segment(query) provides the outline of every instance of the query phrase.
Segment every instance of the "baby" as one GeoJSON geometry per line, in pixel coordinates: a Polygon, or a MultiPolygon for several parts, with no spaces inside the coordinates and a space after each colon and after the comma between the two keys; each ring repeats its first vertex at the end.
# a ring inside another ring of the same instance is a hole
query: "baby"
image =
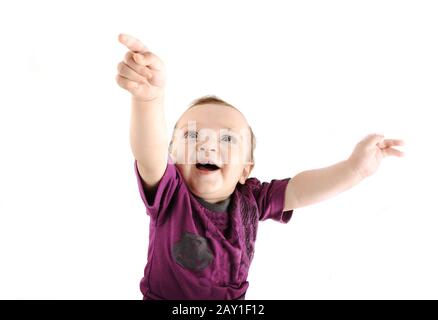
{"type": "Polygon", "coordinates": [[[392,147],[403,145],[403,140],[386,139],[381,135],[375,134],[369,135],[359,142],[348,159],[328,167],[301,172],[292,178],[262,182],[253,177],[249,178],[254,165],[255,139],[251,128],[242,113],[226,102],[214,96],[206,96],[194,101],[176,123],[172,140],[168,146],[166,139],[164,108],[165,68],[162,61],[145,47],[140,41],[126,34],[120,34],[119,39],[129,50],[118,66],[117,84],[132,94],[132,110],[130,138],[132,151],[135,158],[134,166],[140,193],[150,219],[148,258],[140,288],[145,300],[164,299],[188,299],[243,300],[249,284],[246,280],[251,262],[253,258],[258,222],[267,219],[272,219],[282,223],[288,223],[295,209],[319,202],[347,190],[375,172],[384,156],[403,156],[402,152],[392,147]]]}

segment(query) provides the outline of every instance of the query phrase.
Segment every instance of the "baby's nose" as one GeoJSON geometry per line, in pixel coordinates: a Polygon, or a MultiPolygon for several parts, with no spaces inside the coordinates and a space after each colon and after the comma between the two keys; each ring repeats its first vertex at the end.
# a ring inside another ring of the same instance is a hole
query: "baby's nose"
{"type": "Polygon", "coordinates": [[[206,150],[214,152],[216,151],[216,148],[212,146],[207,146],[206,148],[203,144],[201,147],[200,145],[200,151],[206,151],[206,150]]]}
{"type": "Polygon", "coordinates": [[[199,144],[198,146],[200,151],[207,152],[205,151],[216,152],[217,148],[217,146],[214,140],[210,137],[206,137],[206,139],[200,143],[199,144]]]}

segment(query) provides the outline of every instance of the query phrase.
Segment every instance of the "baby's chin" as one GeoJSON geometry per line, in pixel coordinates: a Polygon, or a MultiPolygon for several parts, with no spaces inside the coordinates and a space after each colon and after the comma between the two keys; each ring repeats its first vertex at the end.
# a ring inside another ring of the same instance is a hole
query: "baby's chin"
{"type": "Polygon", "coordinates": [[[209,181],[193,179],[187,185],[190,191],[196,196],[204,199],[221,198],[227,198],[227,191],[224,184],[222,182],[220,178],[218,181],[209,181]]]}
{"type": "Polygon", "coordinates": [[[220,181],[211,182],[192,180],[190,184],[188,184],[189,190],[194,194],[199,197],[204,198],[210,197],[216,195],[222,194],[224,191],[222,185],[218,182],[220,181]]]}

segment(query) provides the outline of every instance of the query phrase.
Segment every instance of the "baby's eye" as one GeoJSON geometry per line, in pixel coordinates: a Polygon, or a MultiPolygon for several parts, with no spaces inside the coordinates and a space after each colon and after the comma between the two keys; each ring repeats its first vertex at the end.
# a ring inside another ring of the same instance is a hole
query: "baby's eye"
{"type": "Polygon", "coordinates": [[[197,138],[198,134],[196,131],[189,131],[184,134],[184,138],[195,139],[197,138]]]}
{"type": "Polygon", "coordinates": [[[235,142],[235,140],[233,136],[229,135],[224,135],[221,137],[221,141],[230,142],[235,142]]]}

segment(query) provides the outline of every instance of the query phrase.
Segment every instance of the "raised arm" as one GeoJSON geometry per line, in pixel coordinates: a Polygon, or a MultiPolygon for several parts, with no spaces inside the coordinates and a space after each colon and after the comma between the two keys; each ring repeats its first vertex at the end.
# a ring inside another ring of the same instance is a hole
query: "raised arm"
{"type": "Polygon", "coordinates": [[[295,209],[317,203],[332,197],[350,188],[360,182],[362,179],[351,166],[348,160],[346,160],[327,167],[304,171],[299,173],[289,180],[286,190],[285,205],[284,211],[295,209]]]}
{"type": "Polygon", "coordinates": [[[167,147],[166,128],[164,114],[164,98],[165,76],[164,64],[158,57],[151,52],[138,40],[126,34],[120,34],[119,41],[126,46],[129,50],[126,54],[123,61],[119,63],[116,80],[120,87],[124,88],[131,93],[131,105],[130,141],[132,151],[134,156],[137,161],[139,172],[147,189],[152,190],[157,184],[165,172],[167,161],[167,147]]]}
{"type": "Polygon", "coordinates": [[[328,167],[317,169],[304,171],[298,174],[288,181],[288,185],[286,189],[284,211],[290,210],[310,205],[325,200],[351,188],[367,177],[373,174],[377,169],[382,159],[386,156],[397,156],[402,157],[404,153],[391,147],[404,145],[404,140],[387,139],[383,140],[384,136],[376,134],[370,134],[358,143],[350,157],[346,160],[340,162],[328,167]]]}

